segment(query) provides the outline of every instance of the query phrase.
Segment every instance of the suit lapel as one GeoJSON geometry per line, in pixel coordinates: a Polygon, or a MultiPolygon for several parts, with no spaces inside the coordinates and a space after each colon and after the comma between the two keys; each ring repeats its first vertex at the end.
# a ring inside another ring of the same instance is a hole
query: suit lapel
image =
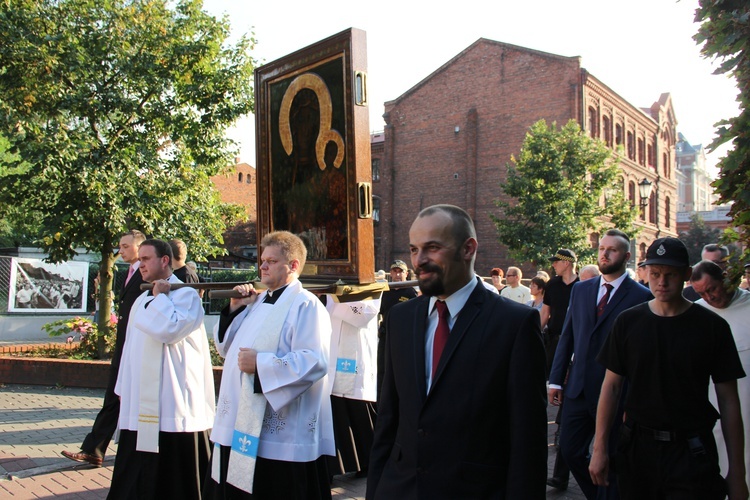
{"type": "Polygon", "coordinates": [[[420,302],[417,306],[413,328],[414,335],[412,336],[413,344],[415,377],[418,389],[418,394],[422,395],[422,404],[426,398],[425,355],[425,345],[428,307],[429,303],[429,297],[423,296],[413,300],[419,300],[420,302]]]}
{"type": "Polygon", "coordinates": [[[586,294],[585,307],[586,313],[590,321],[589,325],[596,325],[599,318],[597,318],[597,299],[601,278],[593,278],[583,283],[589,284],[586,294]]]}
{"type": "Polygon", "coordinates": [[[619,311],[618,305],[625,298],[630,286],[633,281],[630,277],[626,277],[620,285],[615,293],[605,307],[601,316],[597,320],[597,325],[602,322],[606,321],[607,317],[615,311],[619,311]]]}
{"type": "Polygon", "coordinates": [[[138,288],[138,292],[140,292],[139,286],[143,283],[142,276],[139,269],[136,269],[130,280],[123,288],[123,293],[130,290],[134,288],[138,288]]]}

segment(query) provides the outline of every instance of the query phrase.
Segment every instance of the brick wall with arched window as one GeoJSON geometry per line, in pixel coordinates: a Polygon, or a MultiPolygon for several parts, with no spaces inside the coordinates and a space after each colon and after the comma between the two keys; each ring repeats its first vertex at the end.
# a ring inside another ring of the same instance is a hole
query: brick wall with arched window
{"type": "Polygon", "coordinates": [[[648,222],[653,224],[657,223],[656,217],[657,207],[657,196],[655,191],[652,191],[651,195],[650,195],[648,208],[649,210],[649,215],[648,222]]]}

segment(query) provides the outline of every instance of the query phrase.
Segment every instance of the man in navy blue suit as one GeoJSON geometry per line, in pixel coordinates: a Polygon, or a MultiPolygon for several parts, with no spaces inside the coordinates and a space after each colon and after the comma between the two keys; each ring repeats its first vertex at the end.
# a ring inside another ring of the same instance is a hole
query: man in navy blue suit
{"type": "MultiPolygon", "coordinates": [[[[572,289],[568,311],[549,377],[549,400],[552,405],[560,405],[563,397],[563,383],[569,367],[568,380],[564,390],[565,401],[560,436],[560,451],[587,499],[602,498],[618,498],[615,481],[611,481],[608,487],[598,487],[594,485],[588,472],[589,448],[594,435],[596,411],[605,369],[595,360],[617,317],[622,311],[653,298],[648,289],[631,279],[626,272],[626,264],[630,257],[630,240],[626,234],[616,229],[609,229],[601,240],[598,251],[598,265],[602,274],[599,278],[578,282],[572,289]]],[[[617,429],[613,429],[611,436],[617,436],[617,429]]],[[[613,442],[609,449],[617,450],[613,442]]]]}

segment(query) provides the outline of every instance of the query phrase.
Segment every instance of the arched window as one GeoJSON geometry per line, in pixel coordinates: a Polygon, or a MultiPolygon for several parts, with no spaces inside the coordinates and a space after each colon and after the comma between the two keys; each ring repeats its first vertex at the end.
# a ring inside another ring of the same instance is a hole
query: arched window
{"type": "Polygon", "coordinates": [[[373,158],[371,162],[372,170],[372,181],[377,183],[380,179],[380,159],[378,158],[373,158]]]}
{"type": "Polygon", "coordinates": [[[594,232],[589,235],[589,239],[591,247],[595,249],[599,247],[599,243],[600,241],[599,237],[599,233],[594,232]]]}
{"type": "Polygon", "coordinates": [[[243,173],[240,172],[238,175],[238,182],[240,182],[240,184],[243,180],[243,173]]]}
{"type": "Polygon", "coordinates": [[[665,161],[663,169],[664,171],[664,175],[666,178],[670,178],[671,170],[671,164],[670,166],[671,158],[671,154],[669,153],[665,153],[665,161]]]}
{"type": "Polygon", "coordinates": [[[634,160],[635,160],[635,151],[634,136],[632,132],[627,132],[627,155],[629,159],[634,160]]]}
{"type": "Polygon", "coordinates": [[[641,137],[637,141],[637,145],[638,163],[641,165],[645,165],[645,152],[644,141],[641,137]]]}
{"type": "Polygon", "coordinates": [[[377,225],[380,221],[380,217],[381,207],[380,198],[376,196],[373,196],[373,203],[372,216],[374,224],[377,225]]]}
{"type": "Polygon", "coordinates": [[[630,181],[628,187],[628,199],[630,202],[632,207],[636,206],[636,186],[634,181],[630,181]]]}
{"type": "Polygon", "coordinates": [[[603,138],[606,145],[611,148],[612,146],[612,137],[611,122],[609,116],[603,116],[602,118],[603,138]]]}
{"type": "Polygon", "coordinates": [[[665,225],[666,227],[670,227],[671,222],[670,224],[671,213],[670,206],[671,202],[670,197],[666,197],[665,202],[665,214],[666,220],[665,225]]]}
{"type": "Polygon", "coordinates": [[[598,131],[598,125],[597,112],[594,107],[589,107],[589,121],[590,135],[592,138],[596,138],[599,136],[598,131]]]}
{"type": "Polygon", "coordinates": [[[250,174],[247,174],[246,179],[247,184],[251,184],[252,180],[252,178],[250,174]]]}
{"type": "Polygon", "coordinates": [[[623,145],[623,128],[621,124],[617,124],[615,130],[615,142],[617,146],[622,145],[623,145]]]}
{"type": "Polygon", "coordinates": [[[657,201],[656,192],[652,191],[649,201],[649,222],[653,224],[657,224],[657,218],[656,214],[657,210],[657,201]]]}
{"type": "Polygon", "coordinates": [[[641,243],[639,246],[640,257],[639,260],[645,260],[646,258],[647,247],[645,243],[641,243]]]}
{"type": "Polygon", "coordinates": [[[654,168],[655,168],[655,160],[654,147],[652,143],[649,143],[647,147],[647,162],[649,167],[654,168]]]}

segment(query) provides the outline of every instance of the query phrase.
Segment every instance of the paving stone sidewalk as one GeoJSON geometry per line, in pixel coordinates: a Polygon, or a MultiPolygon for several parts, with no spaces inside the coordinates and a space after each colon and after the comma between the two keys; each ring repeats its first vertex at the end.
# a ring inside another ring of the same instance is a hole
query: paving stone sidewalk
{"type": "MultiPolygon", "coordinates": [[[[117,445],[111,443],[103,467],[97,468],[73,462],[59,455],[62,450],[77,450],[90,428],[102,402],[104,390],[92,389],[0,385],[0,497],[21,500],[42,498],[79,499],[102,499],[107,497],[117,445]]],[[[335,477],[332,487],[333,500],[363,500],[367,480],[349,475],[335,477]]],[[[561,492],[548,488],[547,499],[584,499],[580,490],[572,478],[568,491],[561,492]]],[[[548,425],[549,443],[553,439],[555,423],[548,425]]],[[[547,410],[550,422],[554,421],[555,407],[547,410]]],[[[550,471],[554,461],[554,449],[550,446],[550,471]]]]}

